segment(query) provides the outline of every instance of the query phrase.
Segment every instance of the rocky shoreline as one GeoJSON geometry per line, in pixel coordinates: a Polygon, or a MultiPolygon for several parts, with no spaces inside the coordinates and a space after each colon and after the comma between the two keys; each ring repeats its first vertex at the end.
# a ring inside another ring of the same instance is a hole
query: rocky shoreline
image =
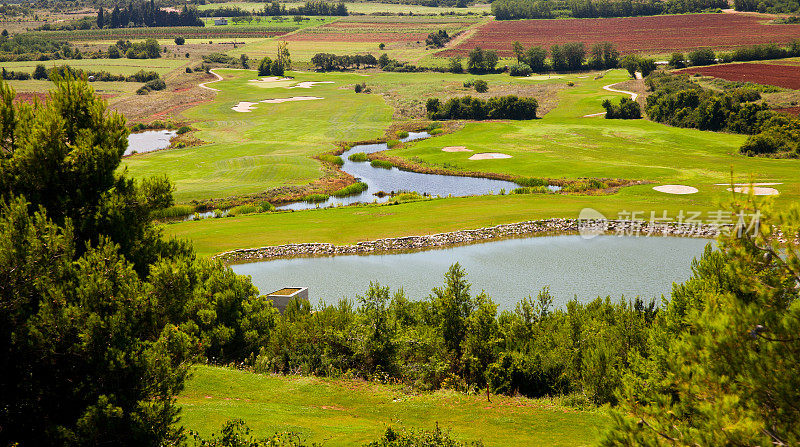
{"type": "Polygon", "coordinates": [[[303,243],[234,250],[218,254],[213,257],[227,263],[253,261],[306,256],[321,256],[367,254],[430,249],[488,241],[495,239],[542,235],[580,234],[585,237],[590,238],[600,234],[626,236],[667,236],[709,238],[716,237],[722,227],[718,225],[675,223],[656,223],[644,221],[614,220],[579,221],[578,219],[548,219],[500,225],[470,230],[463,230],[429,235],[388,238],[361,242],[350,245],[337,245],[326,243],[303,243]]]}

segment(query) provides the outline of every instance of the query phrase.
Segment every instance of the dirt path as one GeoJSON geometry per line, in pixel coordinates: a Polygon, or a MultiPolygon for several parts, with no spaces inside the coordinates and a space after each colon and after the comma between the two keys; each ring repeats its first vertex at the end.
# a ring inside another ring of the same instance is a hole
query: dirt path
{"type": "Polygon", "coordinates": [[[198,84],[199,87],[205,89],[218,92],[221,90],[206,86],[208,84],[216,82],[223,80],[223,77],[214,72],[213,68],[212,70],[209,70],[209,73],[215,76],[217,79],[198,84]]]}
{"type": "Polygon", "coordinates": [[[616,84],[611,84],[603,86],[603,89],[611,92],[620,93],[626,94],[631,96],[631,99],[635,101],[639,97],[638,93],[633,92],[624,90],[620,90],[612,88],[610,88],[614,85],[618,84],[620,83],[614,83],[616,84]]]}

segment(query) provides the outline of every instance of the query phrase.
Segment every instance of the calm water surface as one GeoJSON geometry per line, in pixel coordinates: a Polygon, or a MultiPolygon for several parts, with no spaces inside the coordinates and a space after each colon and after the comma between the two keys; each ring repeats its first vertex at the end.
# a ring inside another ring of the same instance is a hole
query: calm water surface
{"type": "Polygon", "coordinates": [[[521,298],[535,294],[543,287],[549,285],[557,306],[562,306],[575,295],[580,301],[589,301],[599,296],[660,298],[662,294],[668,296],[673,282],[681,282],[689,278],[691,260],[701,255],[709,240],[688,238],[603,236],[588,240],[574,235],[505,240],[429,251],[385,255],[343,256],[279,260],[233,265],[237,273],[251,276],[254,284],[265,294],[287,286],[308,286],[311,303],[334,303],[341,297],[353,298],[365,292],[372,280],[395,289],[402,288],[411,299],[425,299],[433,288],[443,285],[443,275],[451,264],[458,262],[465,267],[474,295],[484,289],[502,309],[512,309],[521,298]]]}
{"type": "Polygon", "coordinates": [[[124,155],[131,155],[135,153],[141,153],[164,149],[169,147],[171,139],[177,135],[177,132],[172,130],[154,130],[137,133],[133,133],[128,136],[128,147],[124,155]]]}
{"type": "MultiPolygon", "coordinates": [[[[479,178],[415,173],[394,168],[388,169],[372,167],[370,162],[354,162],[347,159],[351,155],[357,153],[369,154],[389,149],[386,143],[357,145],[340,155],[344,162],[340,169],[350,174],[368,185],[368,189],[359,194],[345,197],[330,197],[327,201],[316,204],[304,202],[297,202],[285,205],[277,208],[299,210],[359,203],[384,202],[390,200],[390,195],[379,198],[373,194],[381,191],[388,193],[403,191],[412,191],[433,196],[460,196],[497,194],[504,190],[508,192],[517,187],[516,183],[505,181],[479,178]]],[[[402,139],[403,142],[423,139],[431,136],[426,132],[410,132],[408,137],[402,139]]]]}

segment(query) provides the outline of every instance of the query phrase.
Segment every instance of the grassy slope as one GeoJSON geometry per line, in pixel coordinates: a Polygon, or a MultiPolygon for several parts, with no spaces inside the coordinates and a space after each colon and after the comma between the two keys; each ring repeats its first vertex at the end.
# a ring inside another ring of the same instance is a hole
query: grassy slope
{"type": "Polygon", "coordinates": [[[355,381],[331,380],[308,377],[289,377],[260,375],[242,371],[203,366],[195,368],[194,376],[178,399],[183,409],[182,420],[186,427],[205,435],[218,429],[226,419],[243,418],[257,435],[265,436],[277,432],[293,431],[310,441],[323,442],[327,446],[347,446],[363,444],[379,437],[387,426],[432,429],[435,423],[451,429],[454,437],[466,440],[482,439],[487,446],[549,445],[554,446],[579,446],[593,444],[608,418],[600,413],[577,411],[553,405],[546,401],[494,396],[491,403],[487,403],[484,396],[470,396],[444,391],[431,394],[411,395],[403,393],[399,388],[355,381]]]}
{"type": "Polygon", "coordinates": [[[112,74],[119,75],[130,75],[142,70],[159,72],[162,76],[179,67],[186,64],[186,61],[180,58],[168,58],[151,59],[146,60],[121,58],[117,59],[90,59],[68,60],[54,60],[41,62],[33,61],[9,62],[3,62],[3,66],[8,70],[21,71],[32,73],[37,64],[41,64],[48,68],[65,65],[78,69],[97,71],[106,71],[112,74]]]}
{"type": "Polygon", "coordinates": [[[219,70],[226,80],[210,85],[221,90],[215,101],[195,108],[185,114],[199,130],[194,136],[213,144],[179,150],[165,151],[128,158],[125,164],[134,176],[160,175],[167,173],[177,186],[176,199],[182,201],[255,193],[287,184],[305,184],[321,176],[321,165],[310,157],[333,148],[336,141],[375,138],[381,136],[390,119],[391,111],[376,95],[356,95],[351,88],[341,89],[346,85],[360,82],[365,78],[351,74],[334,74],[323,76],[315,74],[296,74],[296,81],[333,81],[333,84],[321,84],[309,89],[267,88],[247,82],[258,77],[255,71],[219,70]],[[267,99],[293,96],[318,96],[326,99],[275,104],[258,104],[256,109],[247,113],[234,112],[231,108],[240,101],[256,102],[267,99]]]}
{"type": "MultiPolygon", "coordinates": [[[[414,143],[391,152],[401,156],[418,156],[433,164],[449,163],[473,170],[484,170],[533,176],[578,178],[586,176],[631,178],[663,183],[687,184],[700,188],[700,193],[689,195],[670,195],[652,191],[652,184],[630,187],[608,196],[549,195],[455,198],[385,207],[361,207],[248,216],[218,220],[208,220],[168,225],[167,231],[170,235],[191,239],[202,254],[211,254],[230,249],[309,241],[347,243],[392,236],[423,234],[548,217],[577,217],[583,207],[594,207],[614,219],[623,211],[641,211],[641,217],[649,218],[651,211],[660,217],[665,210],[674,219],[680,211],[703,211],[702,219],[707,220],[710,212],[730,200],[730,193],[715,184],[729,182],[732,168],[737,181],[781,181],[779,203],[796,201],[800,193],[795,160],[754,159],[739,156],[736,152],[744,136],[673,128],[646,121],[622,121],[581,117],[602,110],[599,104],[605,98],[617,98],[622,95],[603,91],[601,86],[626,79],[622,71],[613,71],[601,80],[575,76],[537,81],[513,81],[507,76],[486,77],[492,87],[504,82],[575,82],[575,87],[562,90],[559,106],[540,120],[514,123],[501,122],[473,123],[458,132],[414,143]],[[440,148],[452,145],[465,145],[477,151],[497,151],[512,154],[514,158],[503,160],[467,161],[468,153],[443,153],[440,148]]],[[[406,93],[429,89],[428,83],[437,78],[442,85],[468,76],[375,74],[369,81],[406,93]]]]}

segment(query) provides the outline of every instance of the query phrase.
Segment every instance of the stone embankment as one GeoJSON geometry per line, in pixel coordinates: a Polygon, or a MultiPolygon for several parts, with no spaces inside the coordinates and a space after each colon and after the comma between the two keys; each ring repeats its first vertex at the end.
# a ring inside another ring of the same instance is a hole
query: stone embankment
{"type": "Polygon", "coordinates": [[[548,219],[546,220],[530,221],[469,230],[463,230],[429,235],[388,238],[362,242],[351,245],[337,245],[326,243],[303,243],[234,250],[218,254],[215,258],[227,262],[251,261],[302,256],[320,256],[366,254],[399,251],[409,251],[436,248],[480,242],[495,239],[540,235],[577,234],[590,238],[600,234],[627,236],[673,236],[707,238],[715,238],[722,227],[713,225],[670,223],[654,223],[643,221],[580,221],[576,219],[548,219]]]}

